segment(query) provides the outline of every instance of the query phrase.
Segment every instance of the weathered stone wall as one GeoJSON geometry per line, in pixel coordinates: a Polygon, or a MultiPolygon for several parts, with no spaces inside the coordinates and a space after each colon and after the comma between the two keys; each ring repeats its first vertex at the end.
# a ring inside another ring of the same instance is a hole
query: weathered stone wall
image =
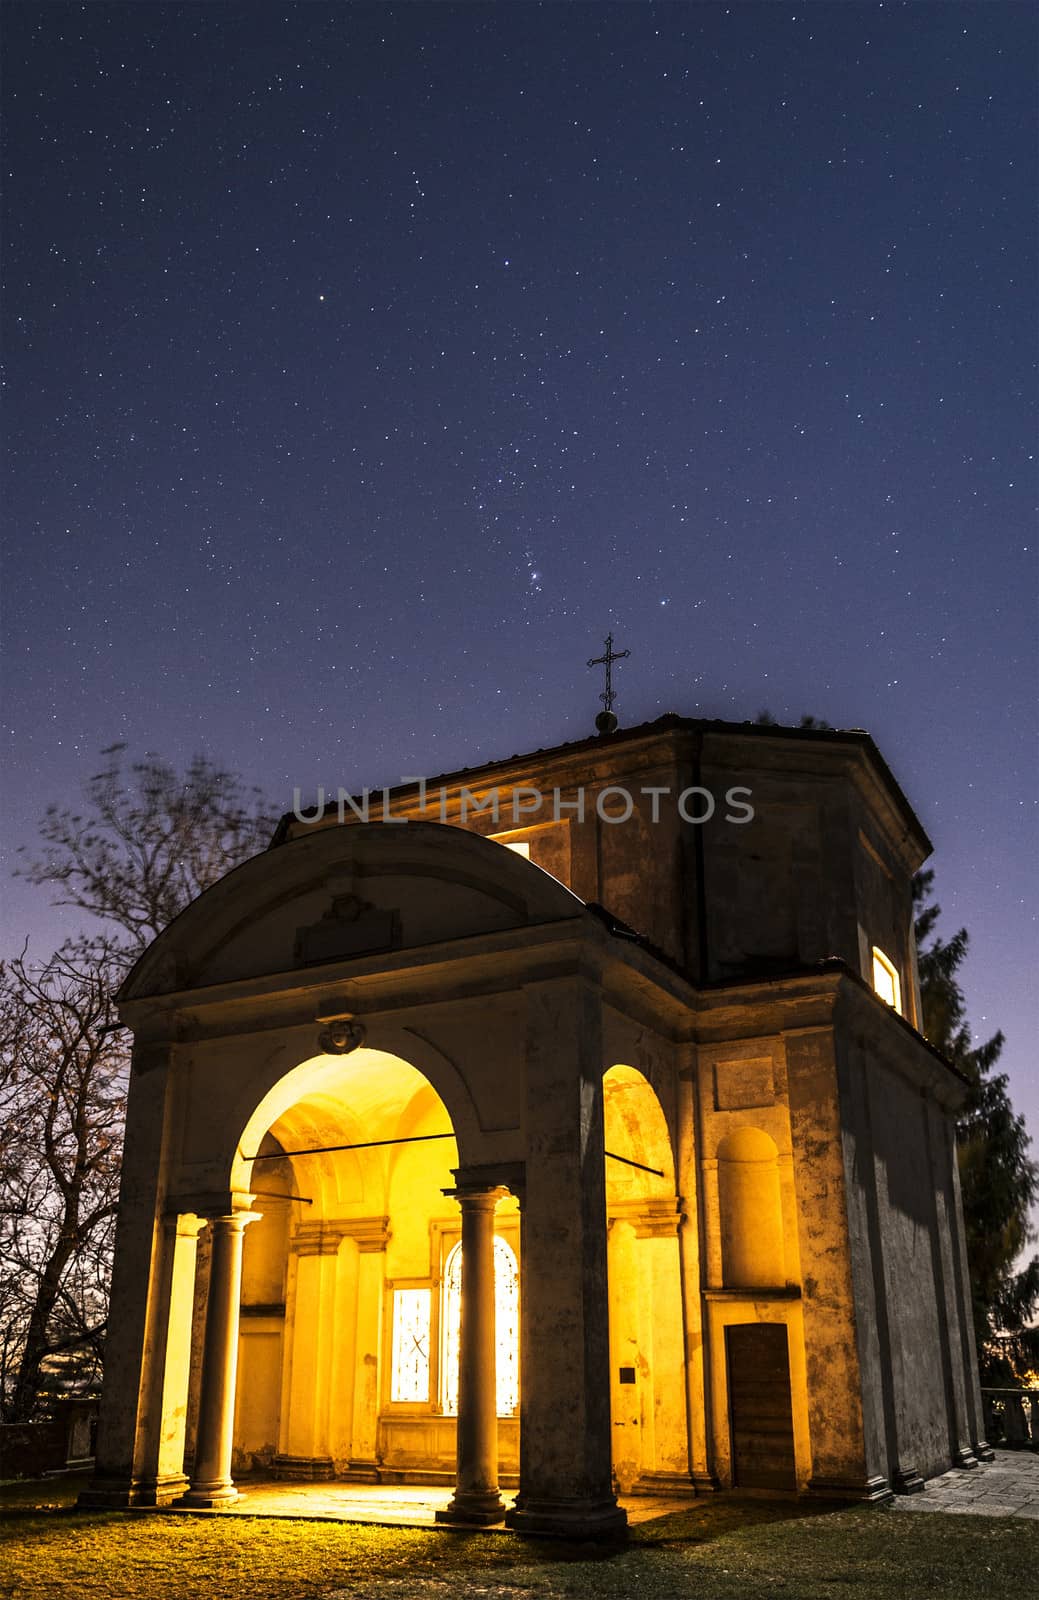
{"type": "MultiPolygon", "coordinates": [[[[914,993],[909,888],[911,877],[928,853],[928,842],[862,734],[797,734],[738,724],[701,724],[676,718],[609,738],[552,750],[433,782],[426,810],[415,790],[390,791],[385,804],[392,817],[435,820],[529,848],[529,858],[589,902],[601,903],[700,981],[782,971],[837,955],[869,981],[868,944],[875,941],[898,965],[909,1001],[914,993]],[[702,825],[687,819],[704,815],[710,803],[699,790],[713,797],[714,815],[702,825]],[[729,821],[750,803],[755,819],[729,821]],[[743,798],[726,800],[734,788],[743,798]]],[[[284,837],[300,838],[312,825],[290,822],[284,837]]],[[[317,829],[337,826],[334,808],[317,829]]]]}
{"type": "Polygon", "coordinates": [[[974,1353],[962,1335],[955,1229],[958,1207],[952,1164],[955,1158],[950,1119],[960,1091],[951,1072],[915,1037],[880,1008],[879,1003],[847,986],[838,1030],[842,1136],[859,1353],[866,1418],[867,1455],[895,1489],[908,1487],[951,1466],[979,1437],[970,1412],[974,1353]]]}

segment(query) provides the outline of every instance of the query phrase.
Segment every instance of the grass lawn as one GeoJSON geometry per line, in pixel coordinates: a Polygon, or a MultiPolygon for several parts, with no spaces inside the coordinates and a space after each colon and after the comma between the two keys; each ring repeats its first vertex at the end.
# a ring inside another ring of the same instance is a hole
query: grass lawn
{"type": "Polygon", "coordinates": [[[600,1597],[604,1600],[678,1600],[753,1600],[781,1593],[813,1600],[856,1592],[866,1600],[963,1600],[1032,1592],[1039,1565],[1039,1521],[903,1513],[867,1508],[825,1511],[796,1505],[718,1499],[634,1530],[630,1544],[620,1550],[483,1535],[317,1522],[205,1518],[163,1514],[77,1512],[73,1506],[82,1478],[20,1485],[0,1490],[0,1595],[6,1600],[52,1600],[65,1594],[84,1600],[319,1600],[425,1600],[600,1597]]]}

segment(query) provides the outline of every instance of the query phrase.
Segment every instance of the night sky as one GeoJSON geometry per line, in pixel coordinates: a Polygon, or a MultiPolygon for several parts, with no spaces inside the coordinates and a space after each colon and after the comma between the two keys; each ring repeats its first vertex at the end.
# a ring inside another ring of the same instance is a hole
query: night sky
{"type": "MultiPolygon", "coordinates": [[[[260,784],[286,809],[294,786],[360,787],[506,756],[590,734],[601,682],[584,666],[610,628],[632,655],[616,672],[622,724],[659,715],[815,717],[871,731],[933,838],[944,932],[968,924],[973,950],[964,979],[976,1032],[1005,1028],[1013,1097],[1039,1131],[1035,1001],[1036,725],[1036,10],[1021,4],[777,4],[5,5],[6,353],[5,847],[31,841],[45,803],[75,796],[103,746],[120,738],[181,763],[200,749],[260,784]]],[[[31,930],[39,955],[74,926],[20,881],[5,892],[5,950],[31,930]]]]}

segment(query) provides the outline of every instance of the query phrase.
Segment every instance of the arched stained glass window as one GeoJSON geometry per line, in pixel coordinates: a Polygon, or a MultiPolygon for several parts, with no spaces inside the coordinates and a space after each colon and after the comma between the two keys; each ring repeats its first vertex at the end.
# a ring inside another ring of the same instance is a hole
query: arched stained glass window
{"type": "MultiPolygon", "coordinates": [[[[519,1403],[519,1275],[516,1255],[505,1239],[496,1235],[494,1240],[496,1371],[497,1414],[502,1417],[516,1415],[519,1403]]],[[[443,1282],[441,1386],[442,1408],[445,1415],[457,1415],[458,1405],[460,1322],[461,1318],[461,1245],[459,1241],[447,1257],[443,1282]]]]}

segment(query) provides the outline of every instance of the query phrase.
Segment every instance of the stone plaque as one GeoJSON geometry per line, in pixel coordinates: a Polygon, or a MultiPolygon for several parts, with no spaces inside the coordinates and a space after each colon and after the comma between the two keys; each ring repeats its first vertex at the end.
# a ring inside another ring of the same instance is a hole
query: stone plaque
{"type": "Polygon", "coordinates": [[[397,948],[400,943],[400,918],[397,910],[380,910],[351,894],[335,896],[331,906],[317,924],[296,930],[295,954],[296,962],[302,965],[381,952],[397,948]]]}
{"type": "Polygon", "coordinates": [[[717,1110],[740,1110],[770,1105],[774,1102],[775,1094],[772,1059],[768,1057],[719,1062],[715,1067],[715,1105],[717,1110]]]}

